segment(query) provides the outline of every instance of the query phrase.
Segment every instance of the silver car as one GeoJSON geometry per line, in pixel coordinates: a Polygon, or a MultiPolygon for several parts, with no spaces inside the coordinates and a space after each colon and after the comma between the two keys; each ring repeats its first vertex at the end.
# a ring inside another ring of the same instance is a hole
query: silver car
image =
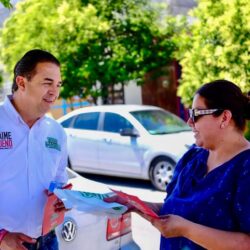
{"type": "MultiPolygon", "coordinates": [[[[133,250],[138,250],[141,248],[133,241],[131,227],[131,214],[127,213],[121,216],[110,218],[106,216],[96,215],[79,211],[74,208],[65,214],[64,223],[56,228],[56,232],[59,240],[59,249],[62,250],[133,250]]],[[[69,179],[69,183],[73,183],[73,189],[78,190],[96,193],[106,193],[111,191],[107,187],[100,183],[89,180],[68,169],[69,179]]]]}
{"type": "Polygon", "coordinates": [[[173,171],[176,163],[187,149],[195,142],[190,128],[183,120],[171,113],[155,106],[133,105],[104,105],[102,106],[91,106],[75,110],[62,117],[58,120],[65,129],[68,140],[69,166],[73,169],[81,172],[143,179],[147,180],[151,180],[152,184],[159,190],[165,190],[172,177],[173,171]]]}

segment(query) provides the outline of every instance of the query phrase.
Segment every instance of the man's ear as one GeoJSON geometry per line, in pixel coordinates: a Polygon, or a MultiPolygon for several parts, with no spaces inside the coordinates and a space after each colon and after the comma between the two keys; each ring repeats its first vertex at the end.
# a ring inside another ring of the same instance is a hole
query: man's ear
{"type": "Polygon", "coordinates": [[[18,87],[18,89],[23,90],[25,89],[25,77],[21,76],[17,76],[16,79],[16,83],[18,87]]]}

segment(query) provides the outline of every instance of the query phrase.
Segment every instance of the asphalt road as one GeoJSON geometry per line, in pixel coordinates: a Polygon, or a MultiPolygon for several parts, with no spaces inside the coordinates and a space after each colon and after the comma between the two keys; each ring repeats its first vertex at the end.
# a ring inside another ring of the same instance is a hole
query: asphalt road
{"type": "MultiPolygon", "coordinates": [[[[83,174],[84,177],[92,180],[98,182],[100,182],[109,187],[129,193],[137,196],[141,199],[146,201],[157,202],[162,202],[166,194],[163,192],[158,191],[153,188],[150,182],[141,180],[133,179],[118,178],[105,176],[95,175],[83,174]]],[[[147,221],[142,218],[138,215],[132,212],[132,229],[134,241],[140,246],[141,250],[155,250],[159,249],[160,239],[160,233],[147,221]]]]}

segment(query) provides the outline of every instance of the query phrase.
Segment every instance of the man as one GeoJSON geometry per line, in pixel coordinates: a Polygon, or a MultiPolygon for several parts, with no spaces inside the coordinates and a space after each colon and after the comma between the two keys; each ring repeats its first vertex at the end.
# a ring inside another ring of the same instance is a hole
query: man
{"type": "Polygon", "coordinates": [[[0,209],[0,250],[43,249],[53,250],[58,249],[58,245],[54,230],[45,236],[41,236],[42,224],[44,207],[47,199],[47,195],[45,191],[49,186],[52,181],[63,183],[67,182],[66,166],[67,164],[66,141],[66,136],[61,126],[55,121],[45,115],[58,97],[60,88],[62,84],[59,61],[51,54],[42,50],[31,50],[26,53],[15,66],[14,71],[14,77],[12,89],[13,95],[6,97],[5,101],[0,107],[0,209]]]}

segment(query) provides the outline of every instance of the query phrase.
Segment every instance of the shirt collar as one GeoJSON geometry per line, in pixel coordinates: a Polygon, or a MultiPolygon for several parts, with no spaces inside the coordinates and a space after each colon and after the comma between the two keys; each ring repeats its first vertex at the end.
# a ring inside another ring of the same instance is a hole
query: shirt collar
{"type": "MultiPolygon", "coordinates": [[[[15,108],[12,103],[11,100],[13,100],[13,95],[8,95],[7,97],[6,95],[3,105],[6,112],[10,117],[10,118],[14,120],[18,123],[22,123],[26,125],[27,127],[27,125],[15,108]]],[[[44,118],[44,116],[42,117],[37,121],[36,122],[36,123],[40,123],[44,118]]]]}

